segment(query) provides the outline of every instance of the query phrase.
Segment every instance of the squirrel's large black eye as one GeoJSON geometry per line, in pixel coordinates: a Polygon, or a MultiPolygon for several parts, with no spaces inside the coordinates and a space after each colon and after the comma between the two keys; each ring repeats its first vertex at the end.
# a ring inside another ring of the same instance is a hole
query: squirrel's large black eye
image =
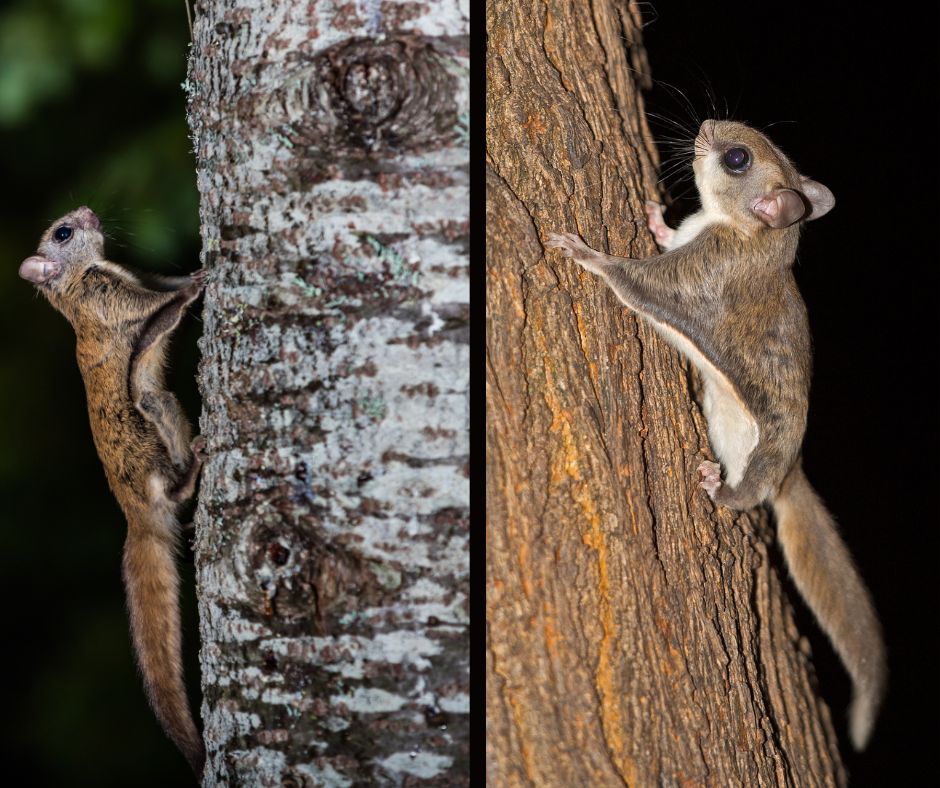
{"type": "Polygon", "coordinates": [[[55,230],[54,235],[55,242],[63,243],[69,240],[72,236],[73,232],[71,228],[66,225],[62,225],[55,230]]]}
{"type": "Polygon", "coordinates": [[[726,167],[733,172],[738,173],[744,172],[750,165],[751,159],[749,152],[745,149],[740,147],[734,147],[727,150],[723,156],[723,162],[726,167]]]}

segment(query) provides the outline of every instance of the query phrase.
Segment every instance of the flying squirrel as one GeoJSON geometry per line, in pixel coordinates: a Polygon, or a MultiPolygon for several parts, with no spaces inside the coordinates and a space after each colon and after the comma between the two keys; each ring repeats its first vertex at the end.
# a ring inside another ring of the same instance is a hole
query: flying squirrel
{"type": "Polygon", "coordinates": [[[21,264],[18,275],[30,282],[67,318],[75,330],[77,359],[86,390],[93,439],[111,489],[127,519],[128,531],[123,554],[123,569],[132,638],[149,701],[166,734],[182,752],[197,776],[201,775],[205,758],[204,746],[189,709],[183,678],[176,556],[180,529],[176,511],[193,495],[202,462],[203,438],[190,441],[191,427],[175,395],[165,387],[166,347],[187,306],[200,295],[205,277],[200,270],[191,276],[156,278],[152,288],[128,270],[105,259],[100,220],[89,207],[80,207],[53,223],[42,235],[36,253],[21,264]]]}
{"type": "Polygon", "coordinates": [[[775,515],[778,538],[796,586],[830,639],[853,681],[853,697],[849,712],[849,737],[857,751],[867,746],[886,689],[887,667],[881,628],[869,594],[831,516],[811,486],[802,469],[801,448],[806,427],[811,373],[811,344],[807,313],[792,272],[802,222],[821,217],[833,207],[835,199],[827,187],[798,173],[786,156],[763,134],[739,122],[706,120],[695,137],[693,168],[702,207],[673,230],[665,224],[660,204],[646,203],[648,226],[665,253],[641,260],[609,256],[588,247],[579,236],[551,234],[547,243],[603,279],[623,302],[693,363],[703,380],[702,404],[712,448],[721,465],[706,460],[699,465],[700,484],[716,504],[743,511],[769,501],[775,515]]]}

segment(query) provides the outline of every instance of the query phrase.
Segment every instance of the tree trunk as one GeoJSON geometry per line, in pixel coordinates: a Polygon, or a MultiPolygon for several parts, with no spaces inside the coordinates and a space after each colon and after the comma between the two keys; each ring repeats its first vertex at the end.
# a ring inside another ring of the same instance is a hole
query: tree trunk
{"type": "Polygon", "coordinates": [[[204,265],[208,269],[200,377],[204,408],[200,424],[209,446],[196,519],[196,559],[200,616],[204,732],[208,753],[204,786],[462,785],[467,783],[468,657],[468,279],[467,20],[455,3],[249,3],[242,0],[197,0],[187,92],[200,193],[204,265]]]}
{"type": "Polygon", "coordinates": [[[717,512],[697,483],[696,466],[710,456],[705,424],[690,395],[686,362],[619,303],[604,283],[542,246],[548,232],[578,231],[589,245],[619,255],[643,258],[657,252],[644,220],[643,199],[656,197],[656,157],[643,115],[639,84],[647,78],[637,5],[605,0],[582,5],[492,0],[488,3],[487,113],[487,656],[488,776],[491,785],[834,785],[846,781],[828,709],[814,692],[808,649],[798,633],[781,581],[782,563],[764,512],[717,512]]]}

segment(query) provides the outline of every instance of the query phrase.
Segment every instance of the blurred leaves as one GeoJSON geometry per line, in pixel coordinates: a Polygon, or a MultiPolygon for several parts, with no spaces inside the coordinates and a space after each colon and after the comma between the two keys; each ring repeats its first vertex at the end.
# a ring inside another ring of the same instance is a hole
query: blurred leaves
{"type": "Polygon", "coordinates": [[[118,261],[157,269],[192,270],[195,259],[168,261],[191,243],[197,231],[198,196],[195,188],[194,167],[185,119],[185,97],[181,89],[190,39],[184,4],[179,0],[21,0],[0,10],[0,142],[13,145],[6,178],[14,187],[19,176],[27,192],[43,187],[38,203],[30,200],[31,237],[37,237],[49,221],[82,203],[91,205],[105,219],[105,231],[118,242],[108,253],[128,247],[131,259],[118,261]]]}
{"type": "Polygon", "coordinates": [[[58,0],[54,2],[30,2],[13,5],[0,15],[0,124],[22,123],[45,102],[58,98],[69,91],[82,70],[106,69],[113,63],[127,40],[133,5],[122,0],[58,0]]]}
{"type": "MultiPolygon", "coordinates": [[[[195,231],[194,221],[198,214],[198,193],[195,187],[195,167],[191,163],[185,118],[181,110],[179,117],[169,117],[150,129],[143,130],[120,148],[109,153],[103,152],[94,170],[86,173],[76,185],[76,192],[87,196],[86,202],[95,207],[104,224],[104,230],[112,241],[109,245],[111,256],[120,259],[122,248],[131,250],[131,255],[146,258],[143,263],[166,273],[180,273],[198,268],[195,258],[184,261],[171,259],[180,245],[180,228],[191,235],[195,231]]],[[[76,206],[73,200],[64,199],[57,214],[64,213],[76,206]]]]}

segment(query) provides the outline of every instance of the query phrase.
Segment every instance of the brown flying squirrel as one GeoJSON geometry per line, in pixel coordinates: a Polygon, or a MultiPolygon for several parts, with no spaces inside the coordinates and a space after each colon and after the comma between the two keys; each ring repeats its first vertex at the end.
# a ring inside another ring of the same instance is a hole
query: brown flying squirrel
{"type": "Polygon", "coordinates": [[[177,570],[175,564],[179,538],[178,507],[193,495],[202,460],[203,440],[199,438],[190,443],[191,427],[175,395],[166,389],[164,377],[166,347],[187,306],[200,294],[204,283],[201,270],[190,277],[158,278],[157,289],[148,289],[136,275],[104,258],[104,242],[99,219],[91,209],[82,206],[53,223],[42,236],[37,253],[20,264],[19,275],[37,286],[50,303],[68,319],[76,332],[78,364],[84,381],[93,438],[111,489],[125,514],[129,528],[122,559],[132,637],[149,699],[164,730],[185,756],[198,777],[205,761],[204,745],[190,713],[183,680],[177,570]]]}
{"type": "Polygon", "coordinates": [[[769,501],[775,514],[778,536],[795,584],[831,640],[853,680],[853,698],[849,714],[851,742],[860,751],[868,743],[887,684],[886,654],[880,627],[870,596],[831,516],[806,479],[801,464],[801,446],[806,428],[811,371],[811,343],[806,310],[792,272],[802,221],[817,219],[834,207],[834,197],[824,185],[800,175],[783,153],[764,134],[736,121],[704,121],[694,142],[694,173],[702,207],[673,230],[664,224],[661,205],[647,202],[648,226],[666,252],[642,261],[609,256],[589,248],[576,234],[550,235],[548,243],[604,279],[620,299],[691,360],[703,377],[703,405],[711,445],[721,465],[704,461],[699,467],[701,485],[716,503],[741,511],[769,501]]]}

